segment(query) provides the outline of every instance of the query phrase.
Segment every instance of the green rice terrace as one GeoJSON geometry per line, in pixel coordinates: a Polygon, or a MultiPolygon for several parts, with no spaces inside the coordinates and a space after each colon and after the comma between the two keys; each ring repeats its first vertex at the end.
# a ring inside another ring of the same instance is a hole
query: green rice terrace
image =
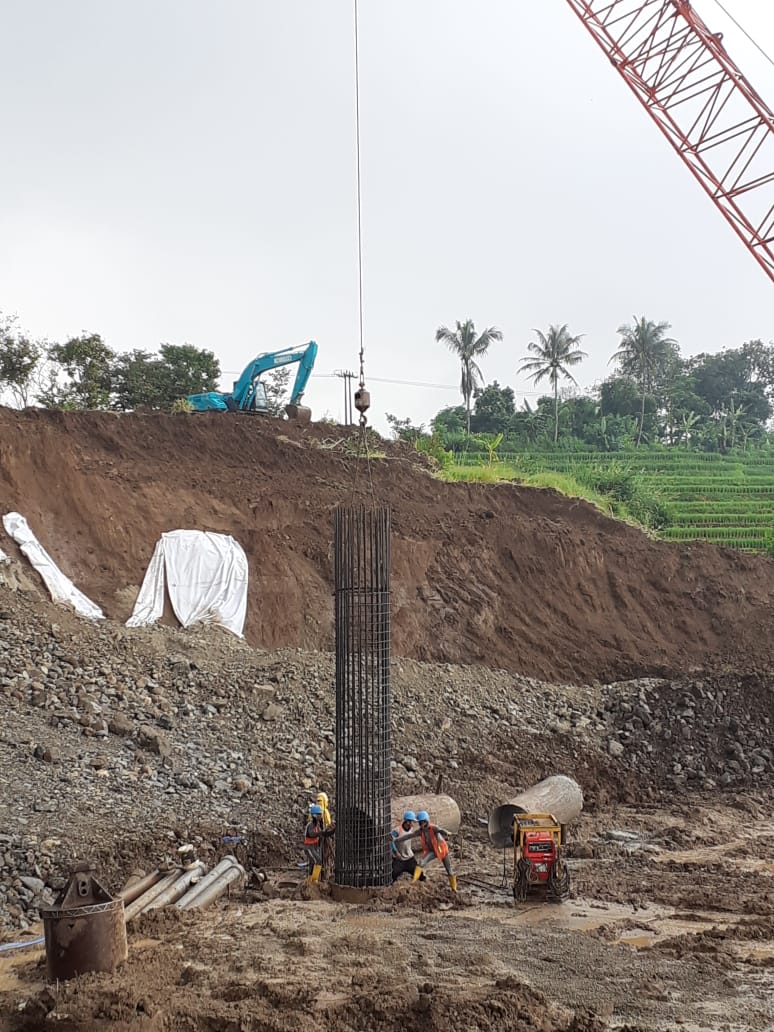
{"type": "Polygon", "coordinates": [[[732,456],[671,451],[640,451],[611,453],[587,452],[541,452],[496,455],[458,454],[444,471],[444,477],[454,480],[512,480],[526,485],[553,488],[569,495],[585,498],[611,515],[641,523],[665,540],[680,541],[702,540],[741,550],[774,552],[774,456],[764,451],[732,456]]]}

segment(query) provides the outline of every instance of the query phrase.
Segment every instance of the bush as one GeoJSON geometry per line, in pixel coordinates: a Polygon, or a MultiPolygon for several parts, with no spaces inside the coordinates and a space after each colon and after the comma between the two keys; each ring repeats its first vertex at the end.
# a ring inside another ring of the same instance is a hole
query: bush
{"type": "Polygon", "coordinates": [[[189,413],[194,412],[194,408],[190,401],[186,398],[177,398],[172,404],[171,409],[171,413],[174,414],[189,413]]]}

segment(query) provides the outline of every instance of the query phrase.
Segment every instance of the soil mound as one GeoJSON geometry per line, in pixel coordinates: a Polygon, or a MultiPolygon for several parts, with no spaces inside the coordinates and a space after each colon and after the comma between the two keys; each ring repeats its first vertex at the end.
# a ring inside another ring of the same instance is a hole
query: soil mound
{"type": "MultiPolygon", "coordinates": [[[[374,498],[393,509],[393,648],[395,655],[430,661],[482,664],[552,680],[666,675],[731,664],[737,671],[771,664],[774,577],[773,561],[703,545],[681,546],[653,542],[637,530],[608,519],[587,504],[544,491],[507,486],[457,485],[438,482],[407,447],[384,445],[383,456],[370,461],[374,498]]],[[[305,428],[228,413],[185,416],[0,410],[0,510],[19,509],[64,570],[111,618],[126,619],[159,533],[181,527],[233,534],[248,554],[251,581],[246,639],[262,647],[330,648],[333,639],[331,513],[338,503],[372,498],[368,467],[357,459],[353,432],[320,424],[305,428]]],[[[2,548],[14,555],[13,547],[3,535],[2,548]]]]}

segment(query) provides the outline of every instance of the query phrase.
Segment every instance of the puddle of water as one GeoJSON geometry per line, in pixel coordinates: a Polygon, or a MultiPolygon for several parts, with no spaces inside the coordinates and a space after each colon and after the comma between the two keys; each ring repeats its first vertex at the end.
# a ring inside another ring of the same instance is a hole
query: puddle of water
{"type": "Polygon", "coordinates": [[[636,949],[643,949],[651,947],[656,940],[657,933],[653,930],[637,929],[632,929],[623,932],[618,939],[618,943],[626,945],[636,949]]]}
{"type": "Polygon", "coordinates": [[[635,919],[646,924],[670,913],[662,907],[651,905],[634,911],[631,906],[613,903],[600,904],[600,902],[581,899],[574,899],[561,904],[543,903],[522,908],[513,908],[510,919],[529,926],[547,925],[569,930],[590,931],[614,922],[635,919]]]}

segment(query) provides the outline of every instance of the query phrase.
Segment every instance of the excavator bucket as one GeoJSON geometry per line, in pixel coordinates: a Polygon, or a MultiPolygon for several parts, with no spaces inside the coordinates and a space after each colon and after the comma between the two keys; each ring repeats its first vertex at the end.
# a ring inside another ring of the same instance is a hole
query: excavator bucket
{"type": "Polygon", "coordinates": [[[312,414],[311,409],[307,406],[295,404],[288,404],[285,409],[286,414],[290,420],[304,425],[310,423],[312,414]]]}

